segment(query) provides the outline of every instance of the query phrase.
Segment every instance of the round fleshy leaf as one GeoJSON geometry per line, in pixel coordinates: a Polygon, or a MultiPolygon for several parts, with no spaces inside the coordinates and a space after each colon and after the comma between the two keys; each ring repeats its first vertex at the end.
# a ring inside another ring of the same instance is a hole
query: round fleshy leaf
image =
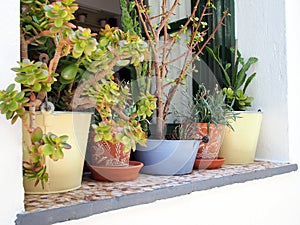
{"type": "Polygon", "coordinates": [[[38,127],[32,132],[31,137],[32,144],[33,143],[38,142],[40,142],[41,138],[42,140],[43,134],[42,129],[39,127],[38,127]]]}
{"type": "Polygon", "coordinates": [[[52,145],[46,144],[42,146],[41,145],[40,149],[42,153],[46,155],[50,155],[54,153],[55,149],[52,145]]]}

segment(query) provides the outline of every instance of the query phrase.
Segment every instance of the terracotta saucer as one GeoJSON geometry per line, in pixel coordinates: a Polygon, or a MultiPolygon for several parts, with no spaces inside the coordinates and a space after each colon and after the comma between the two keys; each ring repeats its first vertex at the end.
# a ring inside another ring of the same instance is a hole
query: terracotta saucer
{"type": "Polygon", "coordinates": [[[196,159],[194,165],[194,169],[216,169],[220,168],[223,164],[225,160],[225,158],[221,157],[219,157],[215,159],[196,159]]]}
{"type": "Polygon", "coordinates": [[[135,180],[138,176],[140,170],[143,166],[143,163],[136,161],[130,161],[128,166],[111,167],[97,166],[92,165],[88,164],[87,165],[91,172],[91,177],[96,180],[103,181],[111,181],[115,182],[120,181],[128,181],[135,180]]]}

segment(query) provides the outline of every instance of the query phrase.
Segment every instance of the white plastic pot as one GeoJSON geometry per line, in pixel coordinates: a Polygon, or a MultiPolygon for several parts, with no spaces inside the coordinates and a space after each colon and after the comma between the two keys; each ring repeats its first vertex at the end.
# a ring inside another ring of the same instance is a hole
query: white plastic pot
{"type": "Polygon", "coordinates": [[[243,164],[255,162],[254,161],[257,146],[263,114],[260,112],[250,112],[244,111],[246,112],[240,112],[236,121],[232,121],[231,124],[235,130],[233,131],[227,127],[226,128],[224,137],[222,145],[220,149],[219,156],[225,158],[225,164],[243,164]]]}

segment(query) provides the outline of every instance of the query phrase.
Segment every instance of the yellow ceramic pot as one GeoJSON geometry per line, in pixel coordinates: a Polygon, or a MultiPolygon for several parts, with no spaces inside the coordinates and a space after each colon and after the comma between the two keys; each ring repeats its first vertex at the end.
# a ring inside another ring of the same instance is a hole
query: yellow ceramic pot
{"type": "MultiPolygon", "coordinates": [[[[76,189],[81,186],[83,167],[84,163],[89,130],[91,117],[91,113],[77,112],[56,112],[50,113],[46,112],[42,113],[38,112],[36,118],[36,126],[41,127],[44,133],[51,132],[59,136],[64,135],[68,135],[69,137],[67,143],[73,147],[69,150],[64,150],[64,158],[55,162],[48,157],[46,157],[46,165],[49,176],[49,181],[45,184],[45,188],[43,189],[40,184],[34,188],[34,181],[29,181],[24,176],[23,183],[26,193],[31,194],[44,194],[64,192],[76,189]]],[[[30,142],[29,134],[23,129],[23,139],[24,143],[30,142]]],[[[28,160],[28,155],[27,151],[23,151],[23,159],[28,160]]]]}
{"type": "Polygon", "coordinates": [[[227,127],[226,128],[224,138],[222,145],[220,149],[219,156],[225,158],[225,164],[241,164],[250,163],[254,162],[254,161],[261,124],[262,118],[262,112],[250,112],[244,111],[246,112],[240,112],[236,121],[232,121],[231,124],[235,130],[233,131],[227,127]]]}

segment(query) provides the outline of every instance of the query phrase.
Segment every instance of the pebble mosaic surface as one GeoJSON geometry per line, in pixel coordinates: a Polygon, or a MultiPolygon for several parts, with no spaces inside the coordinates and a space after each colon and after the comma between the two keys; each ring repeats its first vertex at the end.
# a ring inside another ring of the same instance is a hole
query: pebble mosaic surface
{"type": "Polygon", "coordinates": [[[84,175],[82,185],[82,187],[76,190],[64,193],[39,195],[33,195],[25,194],[25,207],[26,213],[36,212],[51,209],[69,206],[110,198],[121,196],[134,193],[148,192],[153,190],[195,182],[239,174],[279,167],[289,163],[264,162],[260,161],[249,164],[239,165],[223,165],[220,169],[212,170],[194,170],[191,174],[178,176],[154,176],[142,174],[134,181],[122,182],[101,182],[92,180],[89,176],[89,174],[84,175]]]}

